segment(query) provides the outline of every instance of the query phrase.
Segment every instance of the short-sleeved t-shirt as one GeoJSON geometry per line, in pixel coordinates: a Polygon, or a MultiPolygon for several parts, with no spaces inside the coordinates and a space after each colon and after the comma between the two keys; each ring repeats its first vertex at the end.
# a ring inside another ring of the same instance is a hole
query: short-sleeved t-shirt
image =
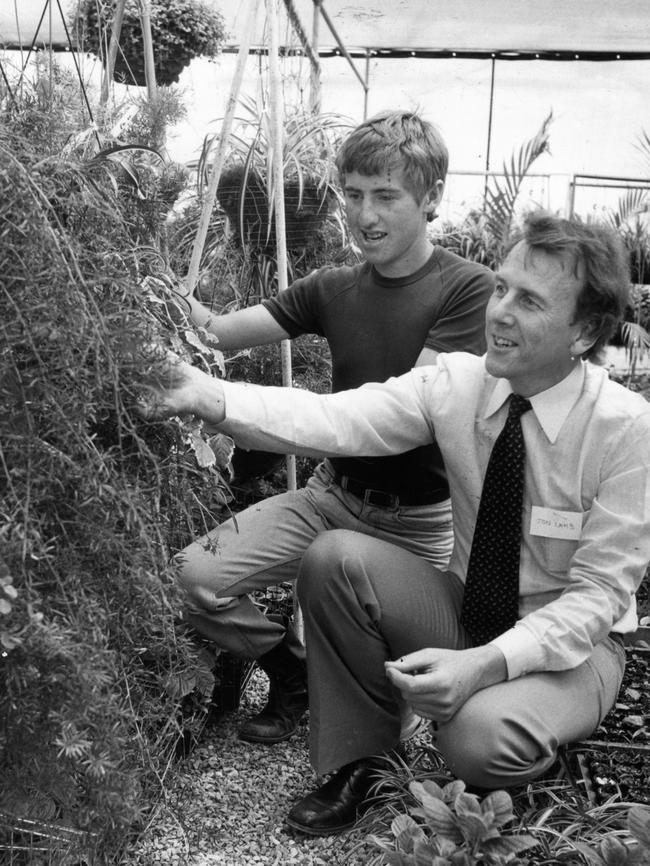
{"type": "MultiPolygon", "coordinates": [[[[440,352],[464,350],[478,354],[485,352],[485,307],[493,288],[493,274],[482,265],[466,261],[440,246],[434,246],[426,264],[412,275],[397,279],[383,277],[369,264],[322,268],[295,282],[285,291],[263,303],[283,329],[293,338],[305,333],[316,334],[327,338],[332,360],[332,391],[355,388],[367,382],[380,382],[411,370],[424,347],[440,352]]],[[[401,495],[407,500],[407,493],[422,496],[432,491],[431,501],[439,501],[447,486],[445,468],[436,444],[415,449],[405,454],[386,457],[336,458],[331,461],[339,474],[352,477],[367,487],[401,495]]]]}

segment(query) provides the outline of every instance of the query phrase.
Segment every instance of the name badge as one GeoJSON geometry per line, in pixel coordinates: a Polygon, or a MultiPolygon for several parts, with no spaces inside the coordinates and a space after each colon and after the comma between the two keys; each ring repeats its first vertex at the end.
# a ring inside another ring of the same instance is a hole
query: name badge
{"type": "Polygon", "coordinates": [[[543,537],[559,539],[579,540],[582,529],[582,513],[556,510],[556,509],[533,506],[531,515],[530,534],[543,537]]]}

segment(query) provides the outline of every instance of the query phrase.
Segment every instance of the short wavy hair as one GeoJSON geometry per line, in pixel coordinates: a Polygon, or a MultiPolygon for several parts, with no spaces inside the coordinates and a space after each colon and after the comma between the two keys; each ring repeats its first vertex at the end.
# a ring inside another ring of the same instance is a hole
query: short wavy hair
{"type": "Polygon", "coordinates": [[[402,169],[406,185],[419,204],[439,180],[445,181],[448,169],[449,159],[448,149],[437,128],[414,112],[396,111],[384,111],[365,121],[353,130],[343,143],[337,154],[336,165],[342,183],[348,173],[356,172],[365,176],[377,175],[398,166],[402,169]]]}
{"type": "Polygon", "coordinates": [[[619,234],[610,228],[592,223],[584,223],[577,219],[569,220],[540,211],[531,213],[525,220],[521,231],[516,234],[509,245],[509,250],[522,240],[532,250],[540,250],[569,262],[576,277],[582,275],[584,282],[577,299],[575,321],[587,325],[590,337],[594,339],[594,344],[584,353],[583,358],[596,358],[612,336],[623,318],[630,294],[630,266],[629,255],[619,234]]]}

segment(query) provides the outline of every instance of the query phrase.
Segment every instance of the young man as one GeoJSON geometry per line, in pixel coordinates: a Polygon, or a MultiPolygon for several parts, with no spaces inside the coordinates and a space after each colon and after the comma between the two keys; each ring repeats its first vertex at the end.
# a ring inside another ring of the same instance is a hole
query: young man
{"type": "Polygon", "coordinates": [[[482,359],[462,352],[440,355],[435,366],[416,369],[390,381],[331,396],[221,382],[172,360],[170,389],[154,392],[153,414],[195,413],[228,431],[243,447],[285,448],[290,443],[298,452],[395,454],[437,439],[446,463],[453,502],[455,545],[449,569],[443,572],[412,553],[383,540],[344,531],[322,533],[304,555],[298,583],[308,649],[311,757],[318,774],[336,771],[328,781],[293,807],[287,823],[305,833],[328,834],[351,826],[368,792],[379,758],[397,746],[400,726],[399,697],[437,725],[436,742],[453,773],[472,785],[490,789],[523,783],[543,773],[554,761],[558,746],[589,735],[614,703],[624,669],[623,635],[637,628],[635,596],[650,560],[650,406],[642,397],[610,381],[605,370],[589,362],[611,334],[626,305],[629,269],[618,236],[602,228],[539,215],[530,218],[499,272],[486,315],[487,355],[482,359]]]}
{"type": "MultiPolygon", "coordinates": [[[[429,241],[426,230],[442,197],[448,162],[447,150],[435,128],[414,114],[388,111],[360,125],[342,145],[337,161],[349,225],[366,261],[357,267],[322,268],[261,305],[217,317],[193,298],[188,298],[194,322],[216,335],[224,351],[292,338],[310,332],[327,337],[332,357],[332,391],[338,391],[398,375],[421,363],[433,363],[439,351],[464,350],[481,354],[484,350],[484,310],[493,285],[491,272],[479,265],[467,262],[429,241]]],[[[268,618],[247,594],[296,578],[301,556],[320,531],[343,528],[369,534],[401,546],[443,568],[448,562],[452,545],[450,500],[444,465],[435,442],[396,457],[340,457],[322,462],[304,489],[272,497],[245,510],[184,550],[178,558],[180,582],[187,595],[186,618],[198,631],[234,655],[257,660],[270,679],[269,704],[241,730],[241,739],[272,744],[290,737],[308,706],[304,649],[285,624],[268,618]]]]}

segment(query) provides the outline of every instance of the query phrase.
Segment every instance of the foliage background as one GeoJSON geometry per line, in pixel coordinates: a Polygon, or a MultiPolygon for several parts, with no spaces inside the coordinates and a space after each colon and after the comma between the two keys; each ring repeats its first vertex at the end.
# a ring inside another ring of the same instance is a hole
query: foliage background
{"type": "MultiPolygon", "coordinates": [[[[168,558],[199,530],[201,510],[211,507],[224,484],[216,466],[200,469],[180,427],[143,424],[134,410],[135,382],[156,368],[157,354],[142,348],[180,339],[164,308],[144,287],[160,261],[151,245],[169,206],[165,176],[152,152],[141,149],[88,151],[88,137],[70,137],[70,119],[82,112],[77,87],[64,80],[39,79],[21,102],[5,98],[0,136],[0,181],[5,192],[0,203],[0,582],[0,813],[69,825],[88,834],[94,848],[115,855],[157,795],[173,754],[181,726],[196,724],[212,682],[201,681],[196,647],[175,626],[179,608],[168,558]],[[194,687],[196,706],[181,720],[181,697],[194,687]],[[44,88],[56,88],[49,100],[44,88]]],[[[208,355],[184,345],[185,354],[206,364],[208,355]]]]}

